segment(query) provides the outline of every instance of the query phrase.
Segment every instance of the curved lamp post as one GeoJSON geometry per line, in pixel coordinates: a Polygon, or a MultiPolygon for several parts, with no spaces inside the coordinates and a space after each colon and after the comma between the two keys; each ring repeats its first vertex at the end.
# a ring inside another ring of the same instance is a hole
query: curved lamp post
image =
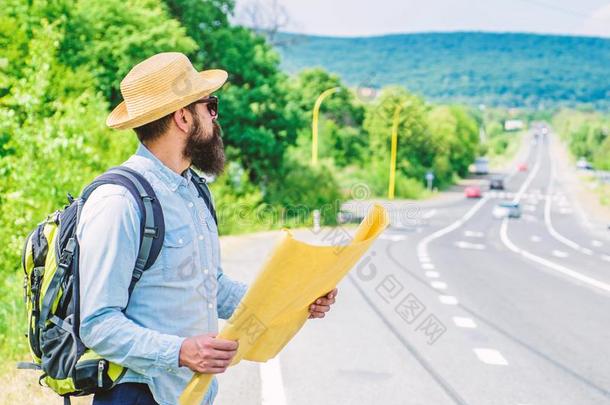
{"type": "Polygon", "coordinates": [[[311,158],[312,165],[317,165],[318,157],[318,126],[319,110],[323,100],[328,96],[340,90],[340,87],[335,87],[326,90],[319,95],[315,103],[313,112],[312,127],[312,160],[311,158]]]}

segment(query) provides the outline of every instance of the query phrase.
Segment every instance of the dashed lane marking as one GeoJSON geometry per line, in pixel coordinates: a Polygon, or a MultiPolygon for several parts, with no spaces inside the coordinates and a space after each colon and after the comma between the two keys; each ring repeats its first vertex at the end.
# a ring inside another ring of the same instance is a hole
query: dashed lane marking
{"type": "Polygon", "coordinates": [[[430,283],[432,287],[436,289],[443,290],[447,289],[447,285],[445,282],[439,281],[433,281],[430,283]]]}
{"type": "Polygon", "coordinates": [[[280,365],[278,356],[263,363],[260,363],[259,368],[261,384],[261,403],[264,405],[283,405],[287,404],[280,365]]]}
{"type": "Polygon", "coordinates": [[[502,354],[498,351],[494,349],[484,348],[475,348],[473,350],[480,361],[486,364],[493,365],[507,366],[508,362],[502,354]]]}
{"type": "Polygon", "coordinates": [[[459,241],[454,244],[459,248],[465,249],[484,250],[486,245],[474,243],[470,243],[465,241],[459,241]]]}
{"type": "Polygon", "coordinates": [[[454,323],[457,327],[465,328],[469,328],[472,329],[477,327],[477,326],[473,319],[468,317],[459,317],[455,316],[452,318],[454,323]]]}
{"type": "Polygon", "coordinates": [[[484,232],[466,230],[465,232],[464,230],[464,236],[468,237],[481,238],[484,236],[484,232]]]}
{"type": "Polygon", "coordinates": [[[441,295],[439,296],[439,300],[442,304],[451,305],[457,305],[458,303],[458,301],[456,297],[455,296],[445,295],[441,295]]]}
{"type": "Polygon", "coordinates": [[[552,253],[553,256],[561,258],[564,258],[569,256],[570,255],[566,252],[558,250],[553,250],[552,253]]]}

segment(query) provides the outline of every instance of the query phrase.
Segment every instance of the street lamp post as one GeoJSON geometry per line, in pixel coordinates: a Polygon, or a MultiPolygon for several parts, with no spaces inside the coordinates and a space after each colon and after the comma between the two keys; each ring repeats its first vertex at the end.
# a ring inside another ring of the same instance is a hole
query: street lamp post
{"type": "Polygon", "coordinates": [[[390,200],[394,199],[395,191],[395,177],[396,167],[397,145],[397,139],[399,119],[401,108],[400,104],[396,106],[394,113],[392,130],[391,145],[390,167],[389,182],[388,197],[390,200]]]}
{"type": "Polygon", "coordinates": [[[335,87],[326,90],[320,94],[315,103],[313,112],[312,127],[312,157],[311,161],[313,166],[317,165],[318,157],[318,127],[319,111],[323,100],[328,96],[340,90],[340,87],[335,87]]]}

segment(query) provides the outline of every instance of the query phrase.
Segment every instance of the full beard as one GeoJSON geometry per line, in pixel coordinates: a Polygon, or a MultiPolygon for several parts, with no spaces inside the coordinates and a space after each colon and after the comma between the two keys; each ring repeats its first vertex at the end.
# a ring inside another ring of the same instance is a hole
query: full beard
{"type": "Polygon", "coordinates": [[[221,127],[216,121],[212,121],[212,126],[207,128],[203,127],[199,119],[195,119],[187,140],[183,153],[184,157],[191,160],[191,165],[200,171],[209,175],[218,176],[223,173],[225,162],[224,145],[221,137],[222,131],[221,127]],[[211,131],[211,136],[208,135],[211,131]]]}

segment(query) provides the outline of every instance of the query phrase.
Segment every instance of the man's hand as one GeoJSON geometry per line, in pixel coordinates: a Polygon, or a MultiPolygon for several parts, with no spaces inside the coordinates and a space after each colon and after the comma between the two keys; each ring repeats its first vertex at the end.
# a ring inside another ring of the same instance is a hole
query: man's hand
{"type": "Polygon", "coordinates": [[[206,334],[185,338],[180,349],[179,360],[179,365],[187,367],[195,372],[210,374],[223,373],[229,365],[236,353],[239,343],[235,341],[216,338],[216,334],[206,334]]]}
{"type": "Polygon", "coordinates": [[[325,295],[320,297],[314,302],[310,305],[309,310],[310,314],[308,319],[320,318],[324,318],[326,312],[330,311],[330,305],[335,304],[335,298],[337,295],[338,291],[337,287],[330,292],[325,295]]]}

